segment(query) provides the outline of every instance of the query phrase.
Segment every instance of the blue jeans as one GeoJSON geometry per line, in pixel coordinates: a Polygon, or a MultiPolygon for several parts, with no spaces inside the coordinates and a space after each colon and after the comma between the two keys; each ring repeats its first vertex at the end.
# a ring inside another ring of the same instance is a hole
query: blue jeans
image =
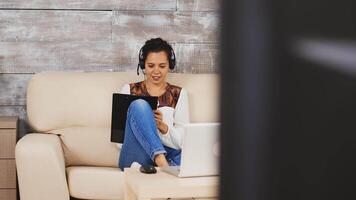
{"type": "Polygon", "coordinates": [[[130,167],[133,162],[137,162],[142,165],[154,165],[154,159],[156,155],[160,154],[164,154],[169,164],[174,166],[176,165],[180,165],[181,155],[181,150],[179,150],[163,146],[158,135],[156,124],[152,110],[149,104],[145,100],[139,99],[132,102],[128,108],[127,117],[125,128],[125,132],[124,141],[122,146],[118,164],[121,170],[127,167],[130,167]]]}

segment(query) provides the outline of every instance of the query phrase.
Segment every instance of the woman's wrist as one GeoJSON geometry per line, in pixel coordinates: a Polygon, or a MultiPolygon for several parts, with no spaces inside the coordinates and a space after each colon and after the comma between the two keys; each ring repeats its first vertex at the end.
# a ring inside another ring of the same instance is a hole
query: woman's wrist
{"type": "Polygon", "coordinates": [[[162,122],[161,128],[159,129],[162,134],[166,134],[168,131],[168,126],[166,124],[162,122]]]}

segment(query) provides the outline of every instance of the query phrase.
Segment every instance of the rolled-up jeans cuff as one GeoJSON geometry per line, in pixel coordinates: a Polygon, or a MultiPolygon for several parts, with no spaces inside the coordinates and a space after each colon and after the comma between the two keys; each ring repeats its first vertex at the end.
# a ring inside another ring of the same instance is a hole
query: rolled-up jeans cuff
{"type": "Polygon", "coordinates": [[[155,156],[159,154],[164,154],[164,156],[167,152],[165,150],[157,149],[159,150],[154,150],[151,156],[152,161],[154,162],[155,156]]]}

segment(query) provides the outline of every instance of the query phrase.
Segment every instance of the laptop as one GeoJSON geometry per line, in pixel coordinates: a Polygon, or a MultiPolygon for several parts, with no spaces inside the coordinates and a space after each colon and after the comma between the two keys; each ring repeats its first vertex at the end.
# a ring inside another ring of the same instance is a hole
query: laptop
{"type": "Polygon", "coordinates": [[[219,131],[220,123],[190,123],[192,124],[178,125],[179,126],[183,126],[184,130],[181,159],[181,166],[172,166],[160,168],[165,172],[180,177],[214,176],[219,174],[218,166],[219,160],[219,131]]]}
{"type": "Polygon", "coordinates": [[[119,143],[123,143],[126,123],[126,119],[128,108],[132,101],[139,99],[142,99],[148,102],[152,109],[153,110],[157,109],[158,101],[158,97],[150,96],[140,96],[125,94],[115,93],[113,94],[112,107],[112,111],[111,132],[111,142],[119,143]]]}

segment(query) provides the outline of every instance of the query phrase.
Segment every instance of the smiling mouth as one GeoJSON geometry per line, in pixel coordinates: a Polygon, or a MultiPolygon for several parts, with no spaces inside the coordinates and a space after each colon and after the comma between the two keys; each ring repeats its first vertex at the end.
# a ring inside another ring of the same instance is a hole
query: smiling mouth
{"type": "Polygon", "coordinates": [[[161,77],[157,77],[153,76],[152,79],[155,80],[159,80],[160,78],[161,77]]]}

